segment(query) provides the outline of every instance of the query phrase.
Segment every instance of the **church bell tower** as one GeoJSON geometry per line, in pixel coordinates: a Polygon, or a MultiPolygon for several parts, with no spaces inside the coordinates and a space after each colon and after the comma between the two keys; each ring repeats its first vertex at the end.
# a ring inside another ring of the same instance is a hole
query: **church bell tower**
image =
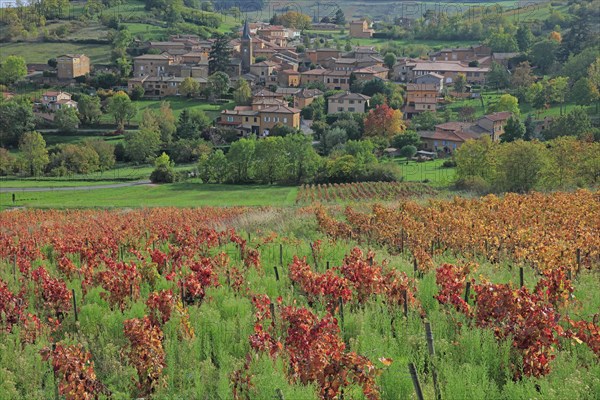
{"type": "Polygon", "coordinates": [[[242,69],[242,73],[248,73],[250,69],[250,66],[253,62],[253,58],[252,39],[250,35],[250,31],[247,19],[244,24],[243,31],[241,39],[241,55],[242,69]]]}

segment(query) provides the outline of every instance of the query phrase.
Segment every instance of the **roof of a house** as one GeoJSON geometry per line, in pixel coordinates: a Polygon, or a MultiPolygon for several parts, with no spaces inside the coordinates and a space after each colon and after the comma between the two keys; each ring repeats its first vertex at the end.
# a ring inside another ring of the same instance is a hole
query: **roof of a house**
{"type": "Polygon", "coordinates": [[[488,72],[490,68],[484,67],[469,67],[464,65],[459,62],[443,61],[445,62],[431,61],[417,61],[414,65],[413,70],[438,71],[461,72],[488,72]]]}
{"type": "Polygon", "coordinates": [[[368,96],[358,93],[351,93],[353,92],[345,91],[347,92],[342,92],[329,96],[329,99],[338,99],[359,100],[365,100],[365,101],[370,99],[370,96],[368,96]]]}
{"type": "Polygon", "coordinates": [[[452,122],[448,122],[436,125],[436,132],[439,128],[439,130],[450,131],[460,131],[469,127],[473,124],[472,123],[466,122],[450,121],[452,122]]]}
{"type": "Polygon", "coordinates": [[[322,75],[328,72],[329,72],[329,70],[321,68],[317,68],[317,69],[308,70],[308,71],[301,72],[301,75],[322,75]]]}
{"type": "Polygon", "coordinates": [[[310,98],[320,96],[324,94],[321,90],[317,89],[312,89],[303,88],[301,91],[296,94],[296,97],[301,98],[310,98]]]}
{"type": "Polygon", "coordinates": [[[160,54],[146,54],[135,57],[134,56],[134,61],[137,60],[168,60],[173,59],[173,57],[164,53],[160,54]]]}
{"type": "Polygon", "coordinates": [[[69,96],[70,98],[71,96],[71,94],[66,92],[58,91],[47,91],[42,94],[42,96],[53,97],[55,97],[61,94],[64,94],[69,96]]]}
{"type": "Polygon", "coordinates": [[[68,53],[70,54],[65,54],[58,57],[59,58],[67,57],[68,58],[79,58],[85,56],[85,54],[76,54],[68,53]]]}
{"type": "Polygon", "coordinates": [[[388,68],[375,65],[373,66],[369,66],[361,68],[355,69],[354,71],[355,73],[370,74],[375,74],[384,72],[388,72],[389,70],[388,68]]]}
{"type": "Polygon", "coordinates": [[[508,120],[512,115],[512,113],[510,112],[496,112],[491,114],[485,115],[482,118],[488,119],[495,122],[498,121],[508,120]]]}
{"type": "Polygon", "coordinates": [[[274,105],[276,106],[269,107],[262,110],[260,111],[264,112],[275,113],[296,114],[302,112],[300,111],[302,110],[291,107],[283,105],[274,105]]]}

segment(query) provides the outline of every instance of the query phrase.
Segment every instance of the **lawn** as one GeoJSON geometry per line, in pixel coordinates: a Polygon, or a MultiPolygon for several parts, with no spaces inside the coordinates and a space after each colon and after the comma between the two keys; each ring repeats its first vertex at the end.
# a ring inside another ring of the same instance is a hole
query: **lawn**
{"type": "Polygon", "coordinates": [[[455,178],[455,168],[443,168],[442,165],[445,160],[443,159],[439,159],[423,162],[410,161],[406,162],[404,158],[399,157],[389,161],[398,164],[401,168],[403,178],[405,182],[421,182],[425,181],[435,187],[447,187],[453,183],[455,178]]]}
{"type": "MultiPolygon", "coordinates": [[[[475,108],[475,118],[478,118],[488,113],[489,106],[498,100],[502,93],[492,92],[485,92],[482,95],[485,106],[485,109],[482,105],[481,99],[463,99],[450,102],[447,106],[454,112],[456,113],[462,108],[467,106],[475,108]]],[[[546,117],[555,117],[560,115],[560,104],[553,104],[550,108],[546,109],[536,110],[529,104],[520,104],[521,115],[524,116],[531,113],[536,120],[542,120],[546,117]]],[[[565,103],[563,106],[563,114],[568,112],[578,106],[573,103],[565,103]]],[[[590,116],[596,115],[595,107],[594,105],[585,107],[585,108],[590,116]]]]}
{"type": "MultiPolygon", "coordinates": [[[[100,133],[94,133],[86,134],[88,133],[74,135],[54,134],[42,133],[47,146],[50,146],[60,144],[76,144],[88,139],[100,139],[111,143],[116,144],[122,141],[124,136],[122,135],[105,136],[100,133]]],[[[106,131],[111,131],[109,130],[103,130],[106,131]]]]}
{"type": "Polygon", "coordinates": [[[167,30],[162,27],[148,24],[140,23],[123,23],[133,35],[141,40],[162,40],[167,34],[167,30]]]}
{"type": "MultiPolygon", "coordinates": [[[[215,206],[282,206],[293,205],[297,194],[297,187],[254,185],[206,185],[198,183],[177,183],[161,185],[149,185],[109,189],[72,191],[38,192],[16,192],[16,206],[48,208],[138,207],[175,206],[180,207],[215,206]]],[[[12,205],[12,193],[0,193],[0,210],[12,205]]]]}
{"type": "MultiPolygon", "coordinates": [[[[137,166],[127,165],[119,165],[115,168],[104,172],[97,172],[89,174],[78,174],[62,177],[30,177],[26,178],[14,177],[0,177],[0,187],[7,188],[48,187],[81,186],[119,183],[143,180],[147,180],[154,168],[152,165],[141,165],[137,166]]],[[[176,171],[186,171],[195,167],[195,164],[182,164],[175,167],[176,171]]]]}
{"type": "Polygon", "coordinates": [[[18,42],[14,43],[4,43],[0,44],[0,53],[3,58],[10,55],[18,55],[24,57],[27,63],[46,63],[48,59],[56,57],[66,53],[82,53],[88,55],[93,63],[110,63],[110,46],[106,44],[91,44],[69,43],[30,42],[29,42],[18,42]]]}
{"type": "Polygon", "coordinates": [[[216,118],[220,113],[220,111],[226,108],[231,108],[235,105],[232,100],[226,104],[212,104],[202,101],[192,99],[188,99],[184,97],[169,97],[162,100],[140,100],[135,102],[138,108],[138,112],[136,116],[132,121],[138,123],[141,121],[144,110],[149,109],[157,110],[160,108],[160,104],[163,100],[169,102],[176,117],[185,109],[192,110],[202,110],[211,118],[216,118]]]}

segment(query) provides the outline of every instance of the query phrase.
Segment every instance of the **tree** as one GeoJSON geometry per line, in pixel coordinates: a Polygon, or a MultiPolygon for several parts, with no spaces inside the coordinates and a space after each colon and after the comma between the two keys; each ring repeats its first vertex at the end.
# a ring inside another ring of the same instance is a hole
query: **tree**
{"type": "Polygon", "coordinates": [[[486,44],[491,48],[493,52],[515,52],[518,50],[518,46],[514,36],[512,34],[503,32],[497,32],[491,34],[486,41],[486,44]]]}
{"type": "Polygon", "coordinates": [[[67,133],[71,133],[76,132],[80,122],[78,113],[76,108],[62,108],[57,110],[55,114],[54,121],[55,124],[60,131],[67,133]]]}
{"type": "Polygon", "coordinates": [[[314,149],[310,138],[303,134],[297,134],[293,135],[289,135],[283,138],[284,142],[284,152],[286,159],[286,165],[283,179],[290,183],[299,184],[312,181],[321,164],[321,159],[314,149]]]}
{"type": "Polygon", "coordinates": [[[402,118],[402,112],[399,110],[395,110],[384,104],[375,108],[375,109],[370,110],[365,119],[364,126],[364,132],[366,136],[380,136],[390,138],[402,132],[407,128],[402,118]]]}
{"type": "Polygon", "coordinates": [[[159,108],[158,113],[157,119],[161,137],[161,141],[166,144],[170,143],[177,129],[175,116],[172,109],[170,103],[166,101],[162,101],[159,108]]]}
{"type": "Polygon", "coordinates": [[[534,36],[528,24],[521,24],[517,30],[516,37],[517,44],[520,51],[524,52],[528,51],[534,39],[534,36]]]}
{"type": "Polygon", "coordinates": [[[109,98],[107,106],[108,113],[112,114],[114,119],[117,126],[117,130],[123,131],[125,122],[131,120],[135,115],[137,111],[137,108],[134,103],[132,103],[128,95],[124,91],[120,91],[109,98]]]}
{"type": "Polygon", "coordinates": [[[455,151],[454,156],[456,163],[456,175],[458,180],[466,180],[474,177],[478,177],[488,182],[490,182],[494,174],[494,163],[493,154],[494,144],[489,136],[485,135],[480,140],[467,140],[455,151]]]}
{"type": "Polygon", "coordinates": [[[597,57],[593,63],[588,67],[588,74],[589,80],[593,88],[595,88],[596,93],[599,94],[600,92],[600,57],[597,57]]]}
{"type": "Polygon", "coordinates": [[[589,105],[593,102],[598,98],[598,93],[593,86],[590,80],[584,77],[579,79],[573,86],[569,94],[571,101],[575,102],[578,105],[589,105]]]}
{"type": "Polygon", "coordinates": [[[280,122],[278,122],[271,129],[270,128],[269,135],[282,137],[298,133],[298,129],[291,127],[280,122]]]}
{"type": "Polygon", "coordinates": [[[517,98],[509,94],[503,94],[497,102],[490,106],[490,112],[502,112],[504,111],[511,112],[513,115],[518,116],[520,115],[520,111],[518,102],[517,98]]]}
{"type": "Polygon", "coordinates": [[[561,73],[562,76],[568,76],[573,83],[583,77],[589,77],[589,69],[592,64],[594,64],[598,57],[597,47],[592,47],[584,50],[581,53],[573,55],[567,59],[562,68],[561,73]]]}
{"type": "Polygon", "coordinates": [[[490,71],[486,77],[486,81],[489,86],[497,89],[506,88],[509,84],[509,80],[510,76],[508,70],[502,65],[496,62],[492,62],[490,71]]]}
{"type": "Polygon", "coordinates": [[[464,121],[473,121],[476,111],[474,107],[469,106],[465,106],[460,108],[458,114],[461,120],[464,121]]]}
{"type": "Polygon", "coordinates": [[[24,133],[33,130],[35,126],[32,105],[30,101],[23,97],[19,97],[6,100],[0,98],[0,146],[9,146],[18,144],[21,138],[24,133]]]}
{"type": "Polygon", "coordinates": [[[26,63],[24,58],[19,56],[12,55],[8,56],[0,66],[0,83],[8,85],[12,84],[21,79],[27,75],[27,68],[26,63]]]}
{"type": "Polygon", "coordinates": [[[100,98],[97,96],[92,96],[85,94],[81,94],[78,103],[79,115],[82,121],[82,122],[93,123],[97,123],[102,115],[100,98]]]}
{"type": "Polygon", "coordinates": [[[178,120],[175,135],[175,139],[196,139],[200,138],[201,133],[210,126],[211,122],[208,116],[201,110],[193,110],[184,109],[181,113],[178,120]]]}
{"type": "Polygon", "coordinates": [[[525,89],[531,87],[529,86],[535,82],[535,77],[532,72],[530,64],[526,61],[521,63],[517,66],[513,72],[510,78],[510,85],[513,89],[517,89],[521,95],[519,96],[522,100],[524,97],[525,89]]]}
{"type": "Polygon", "coordinates": [[[344,144],[348,139],[347,133],[343,129],[339,127],[333,127],[335,128],[325,130],[325,131],[321,136],[318,148],[322,155],[327,155],[334,149],[340,145],[344,144]]]}
{"type": "Polygon", "coordinates": [[[16,162],[16,157],[11,154],[7,149],[0,147],[0,176],[4,176],[8,175],[12,173],[16,162]]]}
{"type": "Polygon", "coordinates": [[[588,115],[584,109],[579,106],[568,113],[558,117],[553,120],[548,128],[542,132],[544,139],[548,140],[563,136],[574,136],[580,138],[585,138],[592,130],[592,124],[588,115]]]}
{"type": "Polygon", "coordinates": [[[388,52],[384,57],[384,63],[387,68],[392,69],[395,64],[396,64],[397,60],[397,59],[396,55],[392,52],[388,52]]]}
{"type": "Polygon", "coordinates": [[[213,43],[209,56],[209,74],[213,74],[218,71],[226,71],[229,65],[230,60],[231,50],[229,46],[229,40],[226,36],[222,35],[216,35],[215,39],[216,39],[213,43]]]}
{"type": "Polygon", "coordinates": [[[200,92],[200,85],[198,81],[190,77],[186,77],[181,83],[179,87],[179,92],[180,94],[189,98],[198,96],[200,92]]]}
{"type": "Polygon", "coordinates": [[[284,141],[282,137],[267,137],[256,142],[254,158],[255,158],[255,162],[254,166],[256,179],[264,183],[272,184],[277,181],[280,180],[283,175],[285,166],[284,141]]]}
{"type": "Polygon", "coordinates": [[[357,119],[353,118],[351,114],[349,115],[342,113],[338,119],[330,126],[333,128],[339,128],[345,131],[348,139],[353,140],[358,140],[362,138],[363,134],[363,129],[360,124],[363,120],[359,113],[355,115],[360,118],[358,122],[357,119]]]}
{"type": "Polygon", "coordinates": [[[404,131],[404,133],[394,136],[391,142],[392,147],[397,149],[401,149],[406,146],[411,146],[418,147],[421,143],[421,139],[420,135],[416,132],[411,130],[404,131]]]}
{"type": "Polygon", "coordinates": [[[414,146],[410,145],[406,145],[400,149],[400,155],[406,158],[407,160],[413,157],[417,152],[417,148],[414,146]]]}
{"type": "Polygon", "coordinates": [[[98,157],[99,167],[100,171],[108,170],[114,166],[115,162],[115,145],[103,140],[99,139],[89,139],[84,141],[84,145],[89,147],[97,153],[98,157]]]}
{"type": "Polygon", "coordinates": [[[497,190],[504,191],[523,193],[527,192],[538,186],[542,177],[542,172],[546,167],[548,160],[544,145],[538,142],[528,142],[521,140],[504,144],[498,147],[496,151],[496,173],[494,177],[494,183],[497,190]]]}
{"type": "Polygon", "coordinates": [[[209,76],[208,81],[207,88],[208,97],[213,100],[221,97],[229,88],[230,83],[229,76],[225,73],[221,71],[218,71],[213,74],[209,76]]]}
{"type": "Polygon", "coordinates": [[[237,105],[250,105],[252,98],[252,94],[250,86],[245,79],[240,78],[237,82],[233,94],[233,98],[237,105]]]}
{"type": "Polygon", "coordinates": [[[534,120],[532,114],[528,114],[524,124],[525,128],[525,131],[523,139],[527,141],[529,141],[533,139],[535,135],[535,131],[536,125],[534,120]]]}
{"type": "Polygon", "coordinates": [[[160,139],[160,132],[156,129],[144,128],[136,131],[127,132],[125,136],[125,150],[128,157],[135,163],[143,163],[155,157],[160,147],[161,142],[160,139]]]}
{"type": "Polygon", "coordinates": [[[556,41],[552,40],[543,40],[536,43],[532,46],[530,53],[530,57],[533,64],[539,68],[542,73],[547,73],[556,62],[556,52],[559,45],[556,41]]]}
{"type": "Polygon", "coordinates": [[[504,134],[500,136],[501,142],[512,142],[519,139],[523,139],[526,131],[525,126],[518,117],[511,116],[508,120],[506,125],[504,128],[504,134]]]}
{"type": "Polygon", "coordinates": [[[131,63],[127,57],[123,56],[118,58],[115,62],[119,70],[120,74],[122,78],[126,78],[129,77],[132,71],[132,67],[131,63]]]}
{"type": "Polygon", "coordinates": [[[253,174],[252,168],[254,159],[256,141],[252,139],[247,139],[243,138],[233,143],[232,144],[228,153],[227,154],[227,158],[234,183],[240,183],[249,182],[253,174]]]}
{"type": "Polygon", "coordinates": [[[46,148],[46,143],[41,134],[35,132],[28,132],[22,135],[19,146],[25,165],[31,176],[37,176],[41,174],[46,166],[49,162],[48,152],[46,148]]]}
{"type": "Polygon", "coordinates": [[[561,32],[553,31],[552,31],[549,36],[549,40],[552,40],[558,43],[561,43],[562,41],[562,35],[559,33],[561,32]]]}
{"type": "Polygon", "coordinates": [[[430,111],[425,111],[418,114],[411,119],[411,127],[418,131],[423,130],[434,130],[436,125],[440,123],[440,119],[438,117],[436,112],[430,111]]]}
{"type": "Polygon", "coordinates": [[[84,145],[67,144],[61,146],[60,152],[52,154],[50,167],[55,172],[54,168],[59,168],[66,169],[68,172],[80,174],[87,174],[99,170],[100,164],[98,153],[91,147],[84,145]]]}
{"type": "Polygon", "coordinates": [[[177,174],[174,168],[174,163],[170,159],[168,155],[163,152],[161,155],[156,158],[154,162],[155,168],[150,175],[150,179],[152,183],[172,183],[176,181],[177,174]]]}
{"type": "Polygon", "coordinates": [[[371,98],[369,103],[370,107],[376,107],[385,104],[387,104],[387,99],[384,93],[375,93],[371,98]]]}
{"type": "Polygon", "coordinates": [[[340,8],[338,8],[333,19],[333,23],[334,23],[337,25],[345,25],[346,22],[345,15],[342,9],[340,8]]]}
{"type": "Polygon", "coordinates": [[[145,94],[145,90],[143,86],[138,84],[139,85],[134,85],[134,86],[131,91],[131,96],[130,96],[132,100],[139,100],[143,98],[145,94]]]}
{"type": "Polygon", "coordinates": [[[305,14],[295,11],[288,11],[280,16],[281,24],[282,25],[289,28],[294,28],[299,30],[303,30],[311,28],[311,17],[305,14]]]}
{"type": "Polygon", "coordinates": [[[461,73],[458,73],[456,78],[454,82],[454,90],[459,93],[463,93],[466,90],[467,82],[465,74],[461,73]]]}
{"type": "Polygon", "coordinates": [[[219,183],[223,183],[227,178],[228,170],[229,168],[227,159],[222,150],[219,149],[209,155],[204,155],[199,162],[199,172],[204,183],[208,183],[212,181],[219,183]]]}

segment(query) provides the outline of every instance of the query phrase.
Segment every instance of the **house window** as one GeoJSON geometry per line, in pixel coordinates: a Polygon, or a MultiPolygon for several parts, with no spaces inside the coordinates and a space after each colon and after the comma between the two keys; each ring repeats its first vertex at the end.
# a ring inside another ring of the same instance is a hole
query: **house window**
{"type": "Polygon", "coordinates": [[[338,112],[342,112],[343,111],[343,107],[338,107],[337,110],[338,112]]]}
{"type": "Polygon", "coordinates": [[[283,120],[284,124],[285,123],[289,122],[287,121],[287,117],[284,117],[283,120]]]}
{"type": "Polygon", "coordinates": [[[354,104],[356,102],[353,100],[349,100],[350,105],[351,104],[354,104]]]}
{"type": "Polygon", "coordinates": [[[231,116],[227,116],[227,121],[229,122],[233,122],[233,117],[231,116]]]}
{"type": "Polygon", "coordinates": [[[255,116],[254,118],[254,122],[256,123],[257,122],[257,118],[255,116]]]}
{"type": "Polygon", "coordinates": [[[355,108],[353,107],[349,107],[348,110],[350,112],[355,112],[355,108]]]}
{"type": "Polygon", "coordinates": [[[248,122],[249,120],[249,118],[247,117],[245,117],[245,121],[248,122]]]}

